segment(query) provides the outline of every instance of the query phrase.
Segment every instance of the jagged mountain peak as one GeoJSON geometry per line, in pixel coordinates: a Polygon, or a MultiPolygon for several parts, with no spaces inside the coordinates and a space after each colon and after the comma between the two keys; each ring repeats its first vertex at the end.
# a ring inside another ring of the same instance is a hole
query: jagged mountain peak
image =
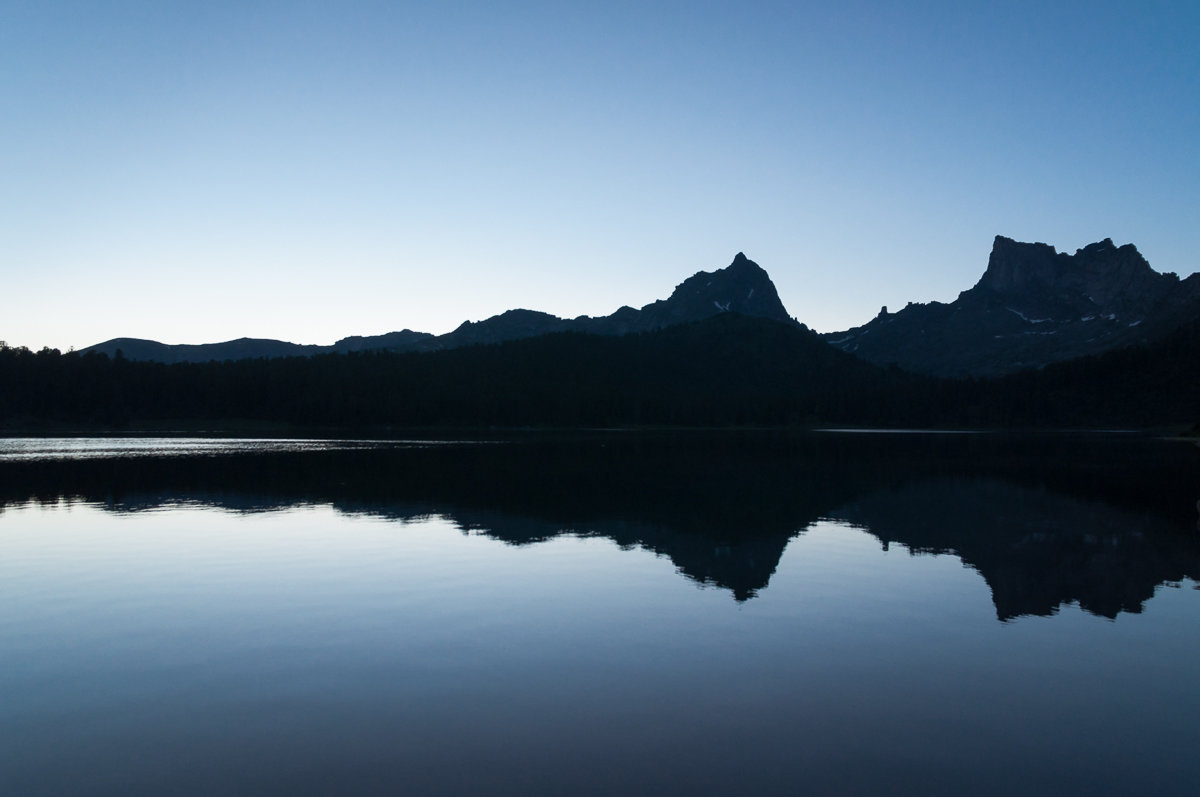
{"type": "Polygon", "coordinates": [[[911,305],[896,313],[883,313],[863,326],[825,336],[832,344],[877,364],[896,364],[911,370],[945,376],[991,376],[1081,356],[1152,339],[1195,317],[1200,310],[1200,279],[1179,280],[1176,275],[1156,273],[1132,243],[1117,247],[1109,237],[1067,255],[1044,243],[1023,243],[997,234],[984,275],[950,304],[911,305]]]}
{"type": "Polygon", "coordinates": [[[1074,255],[1058,253],[1054,247],[1044,243],[1022,243],[997,234],[994,242],[987,269],[975,287],[1008,296],[1019,296],[1033,292],[1071,299],[1079,295],[1091,296],[1093,301],[1100,305],[1099,295],[1109,299],[1122,292],[1150,290],[1160,277],[1132,244],[1117,247],[1110,238],[1082,247],[1074,255]]]}
{"type": "MultiPolygon", "coordinates": [[[[775,291],[775,285],[762,267],[739,251],[731,263],[724,268],[711,271],[698,271],[676,286],[671,295],[672,300],[681,292],[699,292],[716,293],[733,288],[744,287],[747,295],[752,288],[756,294],[760,290],[779,298],[775,291]]],[[[750,312],[755,315],[762,313],[750,312]]]]}
{"type": "MultiPolygon", "coordinates": [[[[1090,244],[1076,251],[1076,256],[1082,253],[1095,254],[1111,251],[1116,251],[1117,248],[1111,238],[1106,238],[1100,241],[1090,244]]],[[[1132,244],[1127,244],[1127,246],[1132,246],[1132,244]]]]}
{"type": "Polygon", "coordinates": [[[779,298],[773,283],[765,270],[740,251],[729,266],[709,272],[701,270],[678,285],[668,299],[655,302],[641,309],[641,327],[651,329],[698,320],[717,313],[730,312],[763,317],[790,324],[791,319],[779,298]]]}

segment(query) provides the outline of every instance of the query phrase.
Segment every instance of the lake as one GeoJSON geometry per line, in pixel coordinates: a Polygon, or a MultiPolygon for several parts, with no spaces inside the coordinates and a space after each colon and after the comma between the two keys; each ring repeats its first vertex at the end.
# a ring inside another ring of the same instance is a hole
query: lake
{"type": "Polygon", "coordinates": [[[445,440],[236,440],[211,438],[0,438],[0,793],[13,795],[878,793],[917,794],[1175,793],[1200,783],[1200,448],[1124,434],[594,433],[445,440]]]}

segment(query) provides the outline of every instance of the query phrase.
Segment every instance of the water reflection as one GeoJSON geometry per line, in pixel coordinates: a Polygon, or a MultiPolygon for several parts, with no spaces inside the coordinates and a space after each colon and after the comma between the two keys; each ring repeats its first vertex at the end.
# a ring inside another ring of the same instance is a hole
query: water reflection
{"type": "Polygon", "coordinates": [[[978,571],[990,586],[998,617],[1004,621],[1021,615],[1050,615],[1063,605],[1075,603],[1092,614],[1114,618],[1121,612],[1140,612],[1158,585],[1200,573],[1200,539],[1184,525],[1165,516],[1020,485],[997,478],[942,477],[909,484],[901,489],[877,491],[839,510],[834,515],[870,531],[887,546],[897,542],[915,553],[951,553],[978,571]]]}
{"type": "Polygon", "coordinates": [[[1140,610],[1160,584],[1200,578],[1200,535],[1196,534],[1194,501],[1200,485],[1200,456],[1187,444],[1101,436],[971,437],[813,434],[787,435],[712,434],[600,434],[436,445],[372,441],[75,441],[64,447],[82,456],[26,456],[33,448],[8,442],[6,448],[24,455],[0,458],[0,508],[28,502],[84,502],[124,514],[186,503],[245,513],[327,504],[346,514],[408,520],[440,515],[461,528],[520,546],[567,534],[610,538],[622,547],[641,547],[668,557],[687,578],[729,590],[737,601],[748,601],[767,585],[789,540],[823,518],[862,527],[887,547],[899,544],[914,553],[952,553],[986,579],[999,619],[1052,614],[1070,602],[1105,618],[1140,610]]]}
{"type": "Polygon", "coordinates": [[[238,439],[203,437],[96,437],[18,438],[0,439],[0,461],[63,461],[89,459],[108,459],[142,457],[189,457],[237,453],[278,453],[351,448],[359,448],[371,445],[370,441],[244,438],[238,439]]]}

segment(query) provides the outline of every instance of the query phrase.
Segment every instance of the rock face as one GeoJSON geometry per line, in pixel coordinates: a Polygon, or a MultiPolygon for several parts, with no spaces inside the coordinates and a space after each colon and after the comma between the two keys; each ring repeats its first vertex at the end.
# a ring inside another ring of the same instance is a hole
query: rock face
{"type": "Polygon", "coordinates": [[[831,344],[879,365],[894,364],[911,371],[949,377],[995,376],[1150,340],[1200,316],[1200,274],[1181,280],[1174,274],[1156,273],[1132,244],[1117,247],[1110,239],[1088,245],[1071,256],[1043,243],[1022,243],[997,235],[986,271],[976,285],[950,303],[913,304],[895,313],[882,312],[866,325],[824,336],[831,344]]]}
{"type": "Polygon", "coordinates": [[[1102,311],[1132,318],[1143,318],[1169,297],[1180,282],[1176,276],[1156,273],[1131,243],[1117,248],[1110,239],[1088,245],[1073,256],[1055,252],[1054,248],[1044,244],[1022,244],[997,235],[986,272],[975,287],[981,292],[986,292],[1021,303],[1029,310],[1039,315],[1064,317],[1096,311],[1102,311]]]}
{"type": "Polygon", "coordinates": [[[572,331],[606,335],[620,335],[643,332],[696,321],[726,312],[763,317],[794,325],[766,271],[739,252],[728,267],[710,272],[700,271],[676,287],[669,298],[645,305],[639,310],[626,306],[607,316],[564,319],[545,313],[522,309],[510,310],[479,322],[465,322],[452,332],[439,336],[407,330],[376,336],[354,336],[341,339],[331,346],[305,346],[281,341],[241,339],[221,343],[194,345],[171,345],[130,338],[117,338],[84,349],[114,355],[119,348],[126,358],[167,362],[200,362],[261,357],[306,356],[323,353],[374,350],[407,351],[432,351],[534,337],[555,332],[572,331]]]}

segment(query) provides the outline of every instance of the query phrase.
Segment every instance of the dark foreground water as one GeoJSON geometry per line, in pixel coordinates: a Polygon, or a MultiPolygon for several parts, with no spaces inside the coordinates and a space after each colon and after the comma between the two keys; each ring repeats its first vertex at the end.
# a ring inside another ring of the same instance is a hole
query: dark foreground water
{"type": "Polygon", "coordinates": [[[1194,446],[1114,436],[731,435],[695,434],[475,441],[462,443],[166,440],[6,440],[0,449],[0,795],[685,793],[1134,794],[1190,792],[1200,780],[1200,537],[1200,454],[1194,446]]]}

